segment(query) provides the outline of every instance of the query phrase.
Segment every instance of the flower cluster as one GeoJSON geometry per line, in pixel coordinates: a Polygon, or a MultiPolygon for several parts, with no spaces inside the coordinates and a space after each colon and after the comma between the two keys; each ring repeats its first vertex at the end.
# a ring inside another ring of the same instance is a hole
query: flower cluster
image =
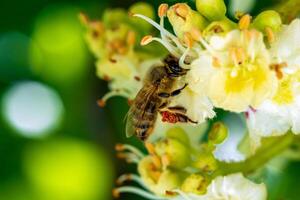
{"type": "Polygon", "coordinates": [[[168,104],[174,107],[179,106],[184,108],[190,121],[205,124],[216,116],[215,108],[227,112],[238,113],[245,122],[247,130],[239,148],[245,150],[245,158],[234,163],[226,162],[216,158],[216,150],[219,145],[230,138],[225,124],[218,122],[211,126],[207,137],[201,140],[199,129],[192,138],[181,128],[192,124],[182,124],[170,125],[162,122],[176,123],[169,112],[161,112],[162,116],[158,118],[154,132],[160,134],[145,143],[149,155],[144,154],[134,147],[127,145],[116,145],[120,157],[137,164],[139,175],[122,175],[117,182],[121,184],[128,180],[136,181],[148,191],[128,186],[122,186],[113,191],[116,197],[125,192],[132,192],[150,199],[194,200],[211,199],[241,199],[262,200],[267,198],[265,185],[253,182],[243,177],[257,169],[290,145],[300,132],[300,19],[293,19],[290,24],[283,24],[280,14],[272,10],[264,11],[253,17],[245,13],[236,13],[236,20],[230,19],[226,16],[226,7],[223,0],[196,0],[196,11],[185,3],[177,3],[173,5],[161,4],[158,9],[159,23],[155,22],[152,7],[144,3],[138,3],[131,7],[129,16],[122,10],[113,10],[105,13],[102,22],[90,21],[84,15],[80,16],[87,29],[87,40],[91,50],[97,58],[97,73],[103,79],[108,80],[111,91],[101,100],[101,106],[110,96],[119,95],[132,100],[143,85],[143,80],[149,68],[160,63],[167,54],[174,56],[178,61],[180,67],[188,72],[177,81],[176,86],[187,84],[180,94],[169,99],[168,104]],[[166,18],[171,25],[174,31],[164,28],[166,18]],[[157,37],[152,27],[160,33],[157,37]],[[266,149],[275,147],[268,153],[266,149]]]}
{"type": "Polygon", "coordinates": [[[120,186],[126,181],[135,181],[145,188],[144,190],[131,186],[121,186],[113,191],[114,197],[119,197],[121,193],[133,193],[151,199],[194,200],[215,199],[236,199],[255,200],[266,199],[266,188],[264,184],[257,184],[248,180],[240,173],[236,173],[225,176],[218,175],[219,168],[218,163],[213,154],[216,145],[222,143],[227,135],[227,129],[222,123],[218,122],[214,126],[209,134],[207,143],[198,143],[193,145],[184,131],[179,128],[172,128],[168,130],[165,138],[158,140],[154,143],[146,143],[146,147],[150,155],[145,155],[134,147],[120,144],[115,147],[119,152],[118,156],[125,159],[129,162],[133,162],[137,163],[140,176],[129,174],[122,175],[117,181],[120,186]]]}

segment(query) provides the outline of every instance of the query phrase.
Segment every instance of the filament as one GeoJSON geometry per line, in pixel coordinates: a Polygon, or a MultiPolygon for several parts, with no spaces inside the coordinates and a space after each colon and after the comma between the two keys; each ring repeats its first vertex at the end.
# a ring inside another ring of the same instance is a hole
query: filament
{"type": "Polygon", "coordinates": [[[186,200],[191,200],[190,196],[189,198],[188,195],[180,190],[176,189],[178,190],[171,190],[176,193],[182,197],[186,200]]]}
{"type": "Polygon", "coordinates": [[[151,19],[143,15],[139,14],[135,14],[132,16],[138,17],[146,21],[150,24],[152,25],[160,31],[161,33],[162,34],[169,37],[177,46],[180,50],[181,51],[185,49],[181,44],[177,37],[172,34],[159,24],[154,21],[151,19]]]}
{"type": "Polygon", "coordinates": [[[117,193],[117,195],[121,193],[131,193],[136,194],[147,199],[152,200],[164,200],[171,199],[166,197],[161,197],[155,196],[155,195],[141,189],[135,187],[129,186],[123,186],[125,187],[120,187],[114,190],[116,191],[113,191],[117,193]]]}
{"type": "Polygon", "coordinates": [[[131,152],[140,158],[144,158],[145,156],[139,149],[131,145],[125,144],[118,144],[117,146],[116,144],[116,148],[118,151],[122,151],[127,150],[131,152]]]}
{"type": "Polygon", "coordinates": [[[120,176],[117,181],[117,183],[121,185],[122,184],[127,181],[133,181],[137,183],[141,186],[145,188],[146,190],[147,188],[147,187],[144,183],[142,179],[138,176],[134,174],[125,174],[121,176],[120,176]]]}
{"type": "Polygon", "coordinates": [[[173,46],[169,43],[159,38],[155,37],[151,40],[156,41],[160,43],[172,54],[176,57],[180,57],[180,54],[177,52],[176,51],[174,46],[173,46]]]}

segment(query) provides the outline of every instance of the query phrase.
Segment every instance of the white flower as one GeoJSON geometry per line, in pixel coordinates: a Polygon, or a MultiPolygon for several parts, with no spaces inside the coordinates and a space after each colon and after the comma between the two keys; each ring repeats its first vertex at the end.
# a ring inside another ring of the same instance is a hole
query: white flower
{"type": "Polygon", "coordinates": [[[287,65],[286,67],[282,69],[284,72],[288,73],[292,73],[300,69],[300,39],[299,35],[300,29],[300,19],[296,19],[291,22],[291,24],[283,27],[281,32],[277,35],[277,39],[275,43],[271,45],[271,53],[273,60],[273,62],[278,63],[286,63],[287,65]]]}
{"type": "Polygon", "coordinates": [[[195,195],[190,195],[192,200],[263,200],[267,199],[267,194],[266,187],[263,183],[259,184],[254,183],[244,177],[240,172],[236,174],[232,174],[224,177],[220,176],[214,179],[207,189],[207,193],[204,195],[196,197],[195,195]]]}
{"type": "Polygon", "coordinates": [[[276,136],[282,135],[291,130],[295,134],[300,134],[300,39],[299,35],[300,27],[300,20],[296,19],[289,25],[284,27],[282,31],[278,35],[277,41],[272,45],[270,51],[272,55],[273,61],[272,61],[276,68],[278,74],[281,78],[279,82],[279,86],[274,97],[271,99],[264,102],[260,106],[255,109],[249,109],[247,112],[247,121],[253,150],[260,146],[261,137],[276,136]]]}
{"type": "Polygon", "coordinates": [[[191,63],[191,69],[188,74],[188,78],[191,88],[200,92],[204,92],[212,101],[214,106],[236,112],[240,112],[244,111],[250,106],[257,107],[265,100],[271,97],[276,89],[277,85],[277,80],[273,71],[269,68],[270,62],[270,57],[263,40],[262,34],[255,30],[248,30],[242,31],[238,30],[234,30],[223,36],[212,36],[208,43],[201,41],[206,47],[206,51],[199,51],[199,57],[191,63]]]}

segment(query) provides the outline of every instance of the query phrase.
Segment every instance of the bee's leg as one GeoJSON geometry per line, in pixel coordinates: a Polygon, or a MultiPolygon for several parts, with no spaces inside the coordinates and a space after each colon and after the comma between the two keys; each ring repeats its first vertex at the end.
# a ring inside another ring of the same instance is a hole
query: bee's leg
{"type": "Polygon", "coordinates": [[[168,109],[168,110],[176,112],[181,112],[179,113],[185,114],[187,112],[186,108],[183,107],[178,105],[179,106],[174,106],[166,108],[168,109]]]}
{"type": "Polygon", "coordinates": [[[189,117],[184,114],[179,113],[175,113],[178,118],[179,122],[183,122],[184,123],[190,122],[195,124],[199,124],[197,123],[199,122],[191,120],[189,117]]]}
{"type": "Polygon", "coordinates": [[[168,105],[168,102],[166,101],[164,102],[159,106],[159,110],[163,109],[164,108],[168,105]]]}
{"type": "Polygon", "coordinates": [[[175,90],[170,93],[166,93],[164,92],[158,93],[158,96],[164,98],[168,98],[172,96],[176,96],[180,94],[183,89],[185,89],[185,87],[189,84],[186,83],[182,88],[175,90]]]}

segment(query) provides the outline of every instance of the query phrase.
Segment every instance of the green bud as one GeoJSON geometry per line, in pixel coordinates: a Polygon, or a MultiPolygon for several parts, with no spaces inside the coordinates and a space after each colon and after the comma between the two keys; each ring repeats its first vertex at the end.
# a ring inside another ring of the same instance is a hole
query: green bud
{"type": "Polygon", "coordinates": [[[214,123],[209,133],[208,137],[209,141],[213,143],[214,144],[219,144],[221,143],[227,138],[228,134],[228,130],[224,123],[220,122],[215,122],[217,123],[214,123]]]}
{"type": "Polygon", "coordinates": [[[190,143],[189,138],[186,133],[182,128],[178,127],[173,127],[169,129],[168,130],[166,133],[166,137],[169,138],[176,139],[186,146],[190,146],[190,143]]]}
{"type": "Polygon", "coordinates": [[[190,8],[187,4],[183,3],[177,3],[168,10],[167,15],[170,22],[173,27],[174,31],[178,37],[182,39],[184,37],[184,33],[189,32],[195,29],[199,30],[203,30],[207,25],[208,23],[204,17],[202,15],[195,11],[190,8]]]}
{"type": "Polygon", "coordinates": [[[155,187],[153,188],[155,193],[161,195],[166,195],[166,191],[171,191],[178,188],[182,185],[183,180],[182,173],[179,171],[168,169],[164,171],[163,171],[155,187]]]}
{"type": "Polygon", "coordinates": [[[199,195],[206,193],[206,189],[209,183],[208,179],[202,175],[200,174],[192,174],[186,178],[183,183],[181,187],[181,189],[183,192],[196,194],[199,195]]]}
{"type": "Polygon", "coordinates": [[[206,152],[204,152],[198,155],[196,160],[193,164],[194,167],[203,171],[204,172],[212,172],[216,170],[218,166],[217,162],[212,153],[206,152]]]}
{"type": "Polygon", "coordinates": [[[224,0],[196,0],[196,6],[198,11],[205,17],[210,21],[214,21],[223,19],[225,17],[226,11],[226,6],[224,2],[224,0]]]}
{"type": "Polygon", "coordinates": [[[261,12],[254,20],[252,26],[263,32],[264,32],[266,27],[268,27],[272,29],[272,30],[276,32],[279,31],[282,24],[282,21],[280,16],[277,12],[272,10],[268,10],[268,11],[261,12]]]}
{"type": "MultiPolygon", "coordinates": [[[[129,8],[129,13],[136,14],[143,14],[143,15],[148,17],[152,19],[156,18],[155,17],[155,13],[153,8],[150,4],[143,2],[138,2],[134,4],[129,8]]],[[[148,32],[152,27],[153,26],[144,20],[135,17],[131,17],[133,18],[130,18],[133,23],[133,24],[136,28],[146,31],[144,32],[148,32]]]]}
{"type": "Polygon", "coordinates": [[[164,167],[168,167],[167,166],[179,169],[181,169],[185,167],[189,164],[190,160],[190,155],[189,148],[187,147],[177,139],[168,138],[163,140],[162,140],[155,144],[155,150],[159,157],[161,157],[164,167]]]}
{"type": "Polygon", "coordinates": [[[205,37],[217,34],[224,34],[236,28],[237,26],[238,25],[227,18],[223,18],[225,19],[219,21],[215,21],[211,23],[207,26],[203,32],[203,36],[205,37]]]}
{"type": "Polygon", "coordinates": [[[103,15],[102,20],[102,21],[105,25],[106,28],[114,28],[120,24],[125,23],[125,24],[129,22],[129,17],[127,12],[123,9],[112,9],[110,10],[106,10],[103,15]]]}

